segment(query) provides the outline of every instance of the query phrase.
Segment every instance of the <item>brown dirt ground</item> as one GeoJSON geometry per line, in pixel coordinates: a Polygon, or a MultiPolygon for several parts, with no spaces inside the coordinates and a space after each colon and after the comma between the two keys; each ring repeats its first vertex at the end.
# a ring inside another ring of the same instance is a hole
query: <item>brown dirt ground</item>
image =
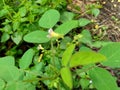
{"type": "Polygon", "coordinates": [[[95,26],[90,26],[88,27],[93,35],[92,36],[98,35],[97,36],[102,40],[109,40],[115,42],[119,42],[120,40],[120,24],[119,26],[120,22],[120,2],[117,1],[119,0],[72,0],[72,3],[71,3],[67,6],[68,10],[72,11],[76,13],[80,14],[80,18],[81,16],[86,17],[89,19],[93,19],[97,22],[96,23],[99,27],[99,28],[96,29],[98,30],[93,30],[95,26]],[[85,6],[91,4],[95,4],[93,3],[98,3],[103,6],[102,7],[100,10],[101,11],[99,16],[96,18],[93,17],[85,13],[85,10],[86,12],[85,6]],[[102,31],[100,27],[101,27],[102,26],[106,26],[107,28],[107,30],[103,31],[102,31]],[[81,9],[78,9],[79,8],[81,9]]]}
{"type": "Polygon", "coordinates": [[[101,1],[103,4],[103,8],[101,10],[101,14],[99,16],[99,20],[102,21],[102,24],[107,26],[108,28],[107,32],[108,38],[112,41],[116,42],[120,42],[120,2],[119,2],[116,0],[101,0],[101,1]],[[113,20],[112,17],[114,16],[117,20],[113,20]],[[105,5],[104,3],[105,1],[105,5]]]}

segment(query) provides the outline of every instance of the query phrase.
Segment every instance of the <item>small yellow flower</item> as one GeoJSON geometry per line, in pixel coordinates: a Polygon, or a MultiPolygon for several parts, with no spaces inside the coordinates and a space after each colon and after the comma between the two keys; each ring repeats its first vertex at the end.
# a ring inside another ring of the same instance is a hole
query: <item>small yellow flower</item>
{"type": "Polygon", "coordinates": [[[95,29],[99,29],[99,25],[96,24],[95,27],[95,29]]]}
{"type": "Polygon", "coordinates": [[[49,38],[63,38],[63,35],[61,35],[57,33],[54,32],[52,28],[51,27],[48,31],[49,35],[46,36],[49,38]]]}
{"type": "Polygon", "coordinates": [[[117,1],[120,2],[120,0],[117,1]]]}

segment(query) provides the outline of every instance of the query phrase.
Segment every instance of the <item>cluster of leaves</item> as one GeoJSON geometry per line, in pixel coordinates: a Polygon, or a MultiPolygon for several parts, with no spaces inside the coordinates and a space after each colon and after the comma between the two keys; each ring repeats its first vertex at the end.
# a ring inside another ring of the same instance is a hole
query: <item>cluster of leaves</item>
{"type": "MultiPolygon", "coordinates": [[[[65,0],[16,0],[14,3],[8,0],[9,1],[1,0],[1,6],[3,3],[3,7],[0,7],[0,20],[4,22],[0,22],[1,28],[0,26],[1,38],[1,44],[6,45],[11,39],[17,46],[12,47],[14,48],[16,54],[18,52],[17,50],[25,41],[30,48],[24,52],[20,58],[15,56],[13,53],[5,53],[5,56],[0,58],[0,90],[27,90],[46,89],[50,89],[55,90],[53,89],[63,90],[80,89],[84,90],[88,89],[107,90],[120,90],[116,82],[116,78],[113,76],[105,69],[101,66],[106,66],[112,68],[120,68],[119,52],[120,50],[120,43],[118,43],[99,41],[93,42],[90,32],[84,28],[87,24],[92,24],[91,20],[84,18],[75,19],[76,15],[75,13],[66,11],[64,8],[68,2],[65,0]],[[92,50],[93,46],[95,48],[101,48],[96,52],[92,50]],[[33,47],[28,45],[33,42],[33,47]],[[11,4],[14,5],[15,6],[11,6],[11,4]],[[82,33],[75,33],[80,32],[82,33]]],[[[99,9],[92,7],[90,14],[97,17],[99,13],[99,9]]],[[[8,48],[1,46],[0,52],[1,51],[8,48]]]]}

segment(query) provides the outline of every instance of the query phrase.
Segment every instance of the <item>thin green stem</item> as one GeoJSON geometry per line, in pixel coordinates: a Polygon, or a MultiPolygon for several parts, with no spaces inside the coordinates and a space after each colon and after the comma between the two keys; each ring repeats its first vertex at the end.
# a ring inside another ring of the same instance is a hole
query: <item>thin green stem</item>
{"type": "Polygon", "coordinates": [[[37,81],[50,80],[55,78],[52,77],[41,77],[43,78],[39,78],[31,79],[23,80],[23,82],[32,82],[37,81]]]}
{"type": "Polygon", "coordinates": [[[53,41],[51,39],[51,52],[52,50],[51,54],[52,54],[53,66],[55,66],[55,57],[54,59],[55,55],[54,51],[55,52],[54,50],[53,41]]]}
{"type": "Polygon", "coordinates": [[[58,74],[53,77],[45,77],[32,79],[23,80],[23,82],[30,82],[39,81],[50,80],[54,80],[55,79],[60,75],[58,74]]]}

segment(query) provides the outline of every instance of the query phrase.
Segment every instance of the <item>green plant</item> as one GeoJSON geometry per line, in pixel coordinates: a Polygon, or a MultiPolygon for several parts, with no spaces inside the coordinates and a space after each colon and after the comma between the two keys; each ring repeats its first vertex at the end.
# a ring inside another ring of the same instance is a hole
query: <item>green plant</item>
{"type": "MultiPolygon", "coordinates": [[[[43,89],[53,90],[55,89],[60,90],[64,90],[69,89],[67,90],[78,89],[87,90],[91,89],[104,90],[119,90],[119,87],[117,86],[115,77],[110,74],[104,67],[116,68],[120,68],[119,63],[120,63],[119,56],[120,47],[120,43],[106,42],[97,41],[99,42],[93,42],[90,31],[85,29],[86,25],[91,24],[91,21],[85,18],[75,19],[75,14],[67,11],[63,12],[58,11],[62,9],[62,5],[66,4],[66,1],[62,0],[40,0],[32,1],[22,0],[24,1],[19,0],[19,4],[14,11],[14,9],[7,8],[7,14],[3,13],[4,8],[0,12],[2,12],[0,16],[1,16],[1,20],[5,20],[6,21],[0,24],[4,26],[1,29],[2,36],[1,37],[1,42],[5,45],[10,38],[17,46],[12,48],[10,47],[11,50],[6,54],[9,56],[0,57],[0,90],[30,90],[43,89]],[[28,44],[32,43],[32,45],[28,45],[28,47],[25,51],[20,49],[18,54],[16,49],[21,45],[25,46],[25,42],[28,44]],[[98,49],[97,52],[93,50],[94,47],[98,49]],[[79,34],[77,28],[81,29],[79,34]],[[63,2],[65,4],[59,4],[59,2],[63,2]],[[15,54],[17,56],[11,56],[15,54]],[[52,4],[49,2],[52,1],[52,4]],[[51,5],[49,8],[49,4],[51,5]]],[[[100,12],[95,7],[91,7],[99,12],[94,13],[95,18],[100,12]]],[[[8,7],[4,1],[3,5],[8,7]]],[[[2,47],[1,51],[5,49],[6,47],[2,47]]]]}

